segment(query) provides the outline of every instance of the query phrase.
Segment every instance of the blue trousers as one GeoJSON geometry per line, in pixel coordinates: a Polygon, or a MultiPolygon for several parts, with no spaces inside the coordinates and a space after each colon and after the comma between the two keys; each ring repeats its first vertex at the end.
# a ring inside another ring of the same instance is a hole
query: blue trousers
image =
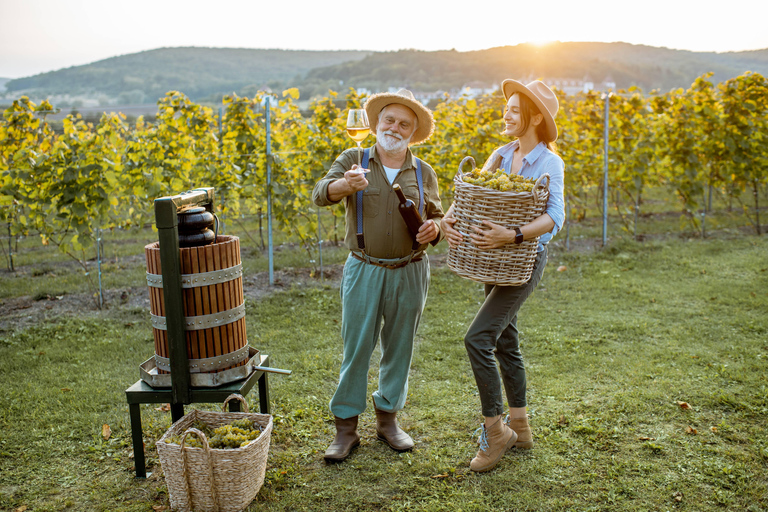
{"type": "Polygon", "coordinates": [[[504,410],[497,359],[510,408],[527,406],[526,395],[526,373],[523,359],[519,346],[517,323],[517,315],[520,308],[540,281],[547,261],[547,246],[537,254],[531,279],[522,286],[507,286],[485,285],[485,300],[475,317],[465,336],[465,344],[480,396],[483,417],[492,417],[502,414],[504,410]]]}
{"type": "Polygon", "coordinates": [[[408,378],[413,351],[414,338],[426,300],[430,278],[429,260],[425,254],[421,260],[397,269],[388,269],[363,262],[349,256],[345,264],[340,289],[343,310],[342,317],[343,356],[338,386],[330,402],[330,410],[336,417],[347,418],[359,415],[365,410],[367,401],[367,383],[371,357],[380,336],[381,354],[378,389],[373,394],[376,408],[386,412],[396,412],[404,407],[408,390],[408,378]]]}

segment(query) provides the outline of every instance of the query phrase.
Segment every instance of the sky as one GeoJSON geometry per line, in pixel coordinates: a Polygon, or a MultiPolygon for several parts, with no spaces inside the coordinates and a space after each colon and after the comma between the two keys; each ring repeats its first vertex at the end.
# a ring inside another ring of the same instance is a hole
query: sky
{"type": "Polygon", "coordinates": [[[280,2],[257,0],[0,0],[0,78],[19,78],[155,48],[184,46],[264,49],[397,51],[402,49],[471,51],[530,42],[564,41],[621,42],[694,51],[719,52],[768,49],[768,0],[733,0],[716,2],[709,0],[527,0],[416,0],[395,2],[330,0],[284,0],[280,2]]]}

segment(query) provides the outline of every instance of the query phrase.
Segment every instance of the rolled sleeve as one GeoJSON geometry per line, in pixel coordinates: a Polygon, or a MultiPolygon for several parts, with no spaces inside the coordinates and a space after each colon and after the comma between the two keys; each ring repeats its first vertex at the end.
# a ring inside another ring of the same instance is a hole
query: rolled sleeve
{"type": "Polygon", "coordinates": [[[313,202],[318,206],[331,206],[340,203],[341,199],[338,201],[331,201],[328,196],[328,188],[330,184],[344,177],[346,170],[350,169],[353,163],[357,163],[355,159],[353,162],[348,149],[336,159],[329,170],[324,177],[315,184],[312,195],[313,202]]]}
{"type": "Polygon", "coordinates": [[[550,178],[549,191],[549,196],[545,212],[551,217],[555,224],[555,226],[551,232],[553,237],[561,230],[565,222],[564,187],[564,164],[561,158],[553,158],[546,164],[544,172],[549,174],[550,178]]]}

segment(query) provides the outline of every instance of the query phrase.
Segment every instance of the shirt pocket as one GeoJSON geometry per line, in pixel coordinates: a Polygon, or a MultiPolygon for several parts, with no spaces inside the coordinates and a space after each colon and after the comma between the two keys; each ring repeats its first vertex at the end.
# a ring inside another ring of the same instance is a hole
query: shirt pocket
{"type": "Polygon", "coordinates": [[[370,185],[363,191],[363,217],[374,217],[378,215],[379,211],[381,196],[381,191],[379,187],[374,187],[370,185]]]}
{"type": "Polygon", "coordinates": [[[405,196],[412,201],[417,209],[419,208],[419,189],[417,184],[413,185],[406,186],[402,188],[402,189],[405,196]]]}

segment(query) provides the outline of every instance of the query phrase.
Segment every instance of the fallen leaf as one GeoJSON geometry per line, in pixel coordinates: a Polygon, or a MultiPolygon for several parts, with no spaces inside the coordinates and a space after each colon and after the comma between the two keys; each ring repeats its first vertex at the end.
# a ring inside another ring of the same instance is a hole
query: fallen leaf
{"type": "Polygon", "coordinates": [[[712,426],[711,428],[710,426],[710,430],[714,433],[717,433],[718,431],[717,427],[716,426],[712,426]]]}
{"type": "Polygon", "coordinates": [[[675,492],[672,496],[675,502],[682,502],[683,496],[683,494],[682,493],[678,491],[679,492],[675,492]]]}
{"type": "Polygon", "coordinates": [[[436,479],[442,478],[446,478],[449,476],[448,473],[442,473],[444,474],[435,475],[431,476],[431,478],[436,479]]]}
{"type": "Polygon", "coordinates": [[[15,509],[14,508],[14,512],[24,512],[29,508],[25,505],[19,507],[15,509]]]}
{"type": "Polygon", "coordinates": [[[562,272],[568,269],[567,268],[567,267],[562,265],[557,268],[558,273],[559,272],[562,272]]]}
{"type": "Polygon", "coordinates": [[[639,436],[638,438],[639,440],[648,441],[652,441],[656,439],[657,438],[644,436],[639,436]]]}
{"type": "Polygon", "coordinates": [[[752,297],[756,297],[756,293],[754,292],[750,292],[750,294],[752,297]]]}
{"type": "Polygon", "coordinates": [[[677,404],[681,409],[685,410],[692,409],[692,408],[687,402],[679,401],[678,400],[677,404]]]}
{"type": "Polygon", "coordinates": [[[112,431],[109,425],[105,423],[102,427],[102,436],[104,440],[108,440],[111,436],[112,431]]]}
{"type": "Polygon", "coordinates": [[[155,408],[155,410],[162,412],[166,412],[170,411],[171,408],[169,403],[166,403],[159,407],[155,408]]]}
{"type": "Polygon", "coordinates": [[[564,415],[562,415],[559,417],[558,424],[561,425],[567,425],[567,421],[564,415]]]}
{"type": "Polygon", "coordinates": [[[694,435],[698,434],[698,433],[697,429],[690,426],[688,426],[685,431],[688,434],[694,435]]]}
{"type": "Polygon", "coordinates": [[[651,298],[650,301],[651,303],[655,303],[656,301],[656,299],[655,298],[651,298]]]}

